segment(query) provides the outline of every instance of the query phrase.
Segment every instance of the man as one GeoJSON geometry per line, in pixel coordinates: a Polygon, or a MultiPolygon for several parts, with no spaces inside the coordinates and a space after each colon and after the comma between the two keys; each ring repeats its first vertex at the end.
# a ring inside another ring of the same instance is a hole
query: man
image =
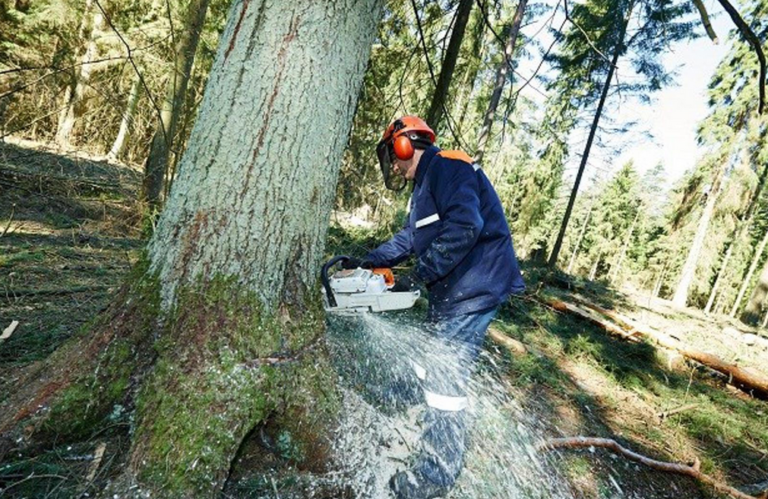
{"type": "Polygon", "coordinates": [[[521,293],[524,287],[502,206],[493,187],[481,169],[462,151],[441,151],[435,144],[435,133],[422,119],[407,115],[390,124],[376,149],[386,187],[400,190],[410,181],[414,182],[409,215],[405,228],[361,260],[352,259],[346,266],[392,267],[412,255],[417,258],[413,273],[398,280],[393,290],[401,291],[424,285],[429,293],[429,320],[434,323],[434,333],[440,342],[443,360],[423,366],[414,363],[414,369],[421,382],[427,407],[421,452],[414,467],[408,471],[395,474],[389,482],[396,497],[426,499],[442,495],[452,488],[462,468],[465,449],[466,426],[464,414],[467,404],[465,386],[489,325],[501,303],[512,293],[521,293]]]}

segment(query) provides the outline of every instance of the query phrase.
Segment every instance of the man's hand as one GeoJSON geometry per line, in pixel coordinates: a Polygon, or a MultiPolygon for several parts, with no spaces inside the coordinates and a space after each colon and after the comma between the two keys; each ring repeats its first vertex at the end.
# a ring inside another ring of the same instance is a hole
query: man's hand
{"type": "Polygon", "coordinates": [[[359,268],[370,269],[374,267],[371,261],[365,260],[358,259],[358,258],[351,257],[346,260],[342,261],[341,265],[342,269],[354,269],[359,268]]]}
{"type": "Polygon", "coordinates": [[[391,289],[391,291],[396,292],[408,292],[413,291],[420,288],[421,284],[422,284],[420,280],[412,274],[410,274],[397,279],[394,285],[391,289]]]}

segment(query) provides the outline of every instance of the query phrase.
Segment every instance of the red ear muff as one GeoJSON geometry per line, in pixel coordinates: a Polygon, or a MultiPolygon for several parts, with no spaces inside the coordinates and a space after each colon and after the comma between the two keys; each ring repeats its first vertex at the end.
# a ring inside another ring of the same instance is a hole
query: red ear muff
{"type": "Polygon", "coordinates": [[[393,147],[395,155],[397,158],[404,161],[412,158],[414,154],[414,149],[412,144],[409,138],[404,134],[395,138],[393,142],[393,147]]]}

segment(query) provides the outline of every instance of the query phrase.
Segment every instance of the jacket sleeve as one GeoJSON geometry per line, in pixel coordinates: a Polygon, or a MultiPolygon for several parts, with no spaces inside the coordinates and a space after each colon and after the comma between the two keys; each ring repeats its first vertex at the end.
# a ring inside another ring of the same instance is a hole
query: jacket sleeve
{"type": "Polygon", "coordinates": [[[476,244],[484,225],[480,211],[479,182],[474,168],[466,162],[453,160],[441,163],[439,174],[434,177],[432,191],[442,222],[441,230],[423,254],[418,260],[415,270],[417,277],[429,284],[445,276],[455,268],[476,244]]]}
{"type": "Polygon", "coordinates": [[[393,236],[390,240],[384,243],[367,255],[364,259],[371,261],[375,267],[392,267],[396,265],[409,257],[413,252],[411,229],[409,221],[406,221],[404,228],[393,236]]]}

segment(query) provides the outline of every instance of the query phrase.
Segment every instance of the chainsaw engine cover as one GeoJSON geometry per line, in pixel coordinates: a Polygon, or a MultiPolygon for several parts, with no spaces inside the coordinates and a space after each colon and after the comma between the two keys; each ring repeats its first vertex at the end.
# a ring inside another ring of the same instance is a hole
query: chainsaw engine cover
{"type": "Polygon", "coordinates": [[[398,292],[389,291],[384,276],[367,269],[357,268],[358,269],[340,270],[333,274],[328,281],[337,304],[337,307],[331,307],[328,302],[325,289],[323,289],[323,294],[325,309],[330,312],[346,312],[351,313],[371,311],[378,312],[411,308],[420,295],[420,291],[398,292]]]}

